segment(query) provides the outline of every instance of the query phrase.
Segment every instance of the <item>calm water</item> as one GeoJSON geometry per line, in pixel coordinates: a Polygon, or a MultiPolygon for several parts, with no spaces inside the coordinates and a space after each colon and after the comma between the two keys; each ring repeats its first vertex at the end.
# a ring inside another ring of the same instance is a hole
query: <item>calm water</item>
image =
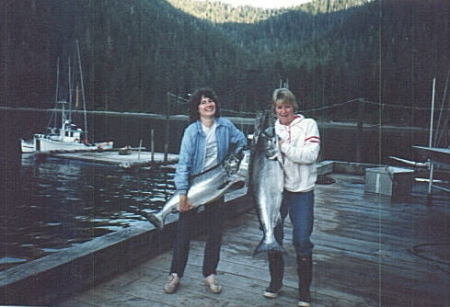
{"type": "MultiPolygon", "coordinates": [[[[32,155],[22,155],[14,153],[7,158],[13,162],[0,163],[0,193],[1,234],[0,241],[0,270],[40,257],[52,252],[79,244],[108,233],[131,226],[135,222],[144,220],[136,211],[140,209],[157,211],[173,192],[173,169],[167,167],[126,171],[113,166],[60,159],[49,159],[43,162],[35,162],[32,155]]],[[[142,140],[142,146],[150,148],[151,132],[153,128],[156,151],[163,152],[166,129],[165,121],[129,116],[96,115],[89,117],[90,132],[96,142],[112,138],[115,142],[115,147],[130,145],[137,148],[142,140]]],[[[427,145],[427,131],[401,129],[395,130],[366,129],[361,139],[361,162],[374,163],[390,163],[389,154],[409,159],[420,158],[415,156],[411,145],[427,145]]],[[[49,114],[42,112],[0,111],[0,124],[7,122],[15,124],[2,125],[2,133],[9,136],[2,144],[3,151],[9,148],[18,148],[19,138],[30,138],[33,133],[41,132],[47,124],[49,114]]],[[[321,159],[355,161],[356,153],[356,127],[333,127],[321,126],[322,146],[321,159]]],[[[169,152],[177,154],[183,129],[186,125],[186,121],[174,121],[169,126],[169,152]]],[[[246,134],[253,133],[253,126],[236,123],[246,134]]]]}
{"type": "Polygon", "coordinates": [[[173,169],[167,167],[147,168],[131,171],[125,171],[113,166],[101,165],[61,159],[49,159],[44,162],[35,162],[32,155],[24,155],[21,160],[21,166],[15,179],[21,185],[7,194],[8,204],[3,198],[2,215],[2,234],[1,238],[2,256],[0,260],[0,266],[7,267],[7,263],[21,262],[39,257],[51,252],[78,244],[119,229],[130,227],[134,222],[146,220],[136,212],[142,209],[155,211],[159,209],[173,192],[173,169]]]}

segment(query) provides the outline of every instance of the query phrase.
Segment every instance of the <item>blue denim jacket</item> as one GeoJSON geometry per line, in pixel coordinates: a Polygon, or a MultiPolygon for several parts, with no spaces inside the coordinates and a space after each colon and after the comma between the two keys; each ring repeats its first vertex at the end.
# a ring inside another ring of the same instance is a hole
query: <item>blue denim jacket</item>
{"type": "MultiPolygon", "coordinates": [[[[198,174],[202,171],[205,162],[206,136],[202,129],[200,120],[192,123],[185,129],[180,148],[179,159],[174,179],[177,193],[186,195],[189,188],[189,177],[198,174]]],[[[247,144],[247,140],[243,132],[236,127],[231,121],[225,118],[220,117],[215,119],[216,123],[217,157],[219,164],[223,161],[228,154],[230,149],[230,145],[235,144],[234,151],[235,153],[244,148],[247,144]]]]}

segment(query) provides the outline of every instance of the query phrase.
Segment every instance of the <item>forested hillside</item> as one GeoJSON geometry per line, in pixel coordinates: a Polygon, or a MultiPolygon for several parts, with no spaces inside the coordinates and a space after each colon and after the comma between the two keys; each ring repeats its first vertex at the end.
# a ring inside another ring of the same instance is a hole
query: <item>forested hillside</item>
{"type": "Polygon", "coordinates": [[[167,91],[184,96],[194,88],[201,85],[221,86],[222,89],[236,87],[237,79],[229,78],[230,72],[238,73],[242,66],[242,56],[237,55],[240,51],[231,44],[227,38],[204,22],[175,9],[164,0],[94,0],[56,0],[40,1],[25,0],[1,2],[2,16],[7,16],[2,22],[1,38],[2,44],[2,105],[37,107],[50,107],[53,100],[56,81],[56,65],[58,56],[62,59],[62,69],[69,57],[75,59],[75,39],[79,42],[89,108],[103,110],[159,112],[166,103],[167,91]]]}
{"type": "MultiPolygon", "coordinates": [[[[197,87],[206,85],[215,88],[222,99],[225,108],[245,112],[254,112],[266,107],[272,90],[284,81],[294,91],[308,115],[327,120],[355,120],[359,104],[347,101],[365,101],[366,122],[426,126],[431,95],[432,78],[437,78],[437,102],[449,101],[444,94],[450,60],[450,2],[441,0],[353,0],[319,0],[288,10],[265,10],[246,7],[237,8],[215,2],[200,2],[192,0],[19,0],[5,0],[0,3],[0,62],[0,106],[50,108],[54,102],[57,58],[60,58],[61,76],[67,74],[68,58],[76,65],[75,40],[79,41],[88,108],[99,110],[128,111],[165,113],[168,99],[177,96],[184,98],[197,87]]],[[[170,112],[175,113],[183,112],[184,108],[171,103],[170,112]]]]}

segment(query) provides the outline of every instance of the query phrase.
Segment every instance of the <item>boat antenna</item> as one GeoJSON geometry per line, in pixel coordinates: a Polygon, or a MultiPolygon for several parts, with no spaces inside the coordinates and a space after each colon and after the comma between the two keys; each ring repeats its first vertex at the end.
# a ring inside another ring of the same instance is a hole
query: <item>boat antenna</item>
{"type": "Polygon", "coordinates": [[[80,73],[81,85],[81,90],[83,102],[84,116],[84,120],[85,136],[85,140],[88,140],[88,135],[87,120],[87,116],[86,103],[83,78],[82,70],[80,53],[79,49],[79,45],[78,40],[76,40],[77,52],[79,68],[80,73]]]}

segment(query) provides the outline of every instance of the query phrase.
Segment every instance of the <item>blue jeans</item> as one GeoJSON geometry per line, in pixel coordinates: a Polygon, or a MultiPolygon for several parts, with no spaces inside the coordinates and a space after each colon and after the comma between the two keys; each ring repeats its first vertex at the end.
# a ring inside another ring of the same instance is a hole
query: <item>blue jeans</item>
{"type": "Polygon", "coordinates": [[[171,266],[170,273],[177,273],[180,278],[184,275],[185,268],[188,260],[191,236],[193,231],[206,226],[208,234],[207,241],[205,247],[203,263],[203,275],[206,277],[212,274],[217,274],[217,268],[220,257],[220,252],[221,248],[223,227],[226,219],[226,212],[224,204],[224,199],[223,197],[212,203],[205,205],[204,216],[200,221],[197,213],[197,209],[193,209],[183,213],[180,213],[177,228],[177,233],[174,245],[172,262],[171,266]]]}
{"type": "Polygon", "coordinates": [[[311,254],[314,246],[310,239],[313,230],[314,214],[314,191],[304,192],[290,192],[285,190],[283,193],[283,201],[280,209],[282,220],[280,224],[275,227],[275,237],[278,243],[282,244],[284,237],[284,221],[288,213],[293,226],[293,244],[296,250],[297,255],[303,256],[311,254]]]}

